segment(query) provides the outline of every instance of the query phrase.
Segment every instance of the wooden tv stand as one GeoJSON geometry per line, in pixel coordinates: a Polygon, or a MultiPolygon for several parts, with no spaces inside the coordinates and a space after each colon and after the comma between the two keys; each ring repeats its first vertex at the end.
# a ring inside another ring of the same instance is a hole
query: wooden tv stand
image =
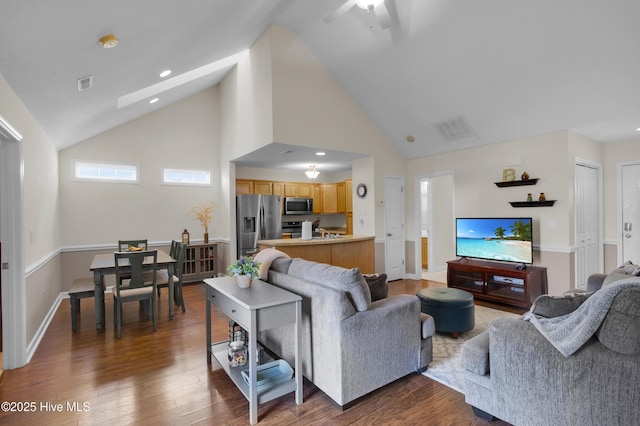
{"type": "Polygon", "coordinates": [[[474,298],[528,309],[539,295],[547,293],[547,278],[546,267],[526,266],[526,269],[520,269],[518,264],[485,261],[462,258],[457,260],[448,261],[447,282],[448,287],[458,288],[472,293],[474,298]]]}

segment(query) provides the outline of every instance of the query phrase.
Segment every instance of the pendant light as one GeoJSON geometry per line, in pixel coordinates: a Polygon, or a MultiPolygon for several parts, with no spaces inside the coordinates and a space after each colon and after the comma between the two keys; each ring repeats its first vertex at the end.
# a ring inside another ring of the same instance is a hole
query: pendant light
{"type": "Polygon", "coordinates": [[[310,179],[315,179],[318,177],[319,173],[316,169],[316,165],[310,165],[308,170],[306,172],[305,170],[305,175],[310,179]]]}

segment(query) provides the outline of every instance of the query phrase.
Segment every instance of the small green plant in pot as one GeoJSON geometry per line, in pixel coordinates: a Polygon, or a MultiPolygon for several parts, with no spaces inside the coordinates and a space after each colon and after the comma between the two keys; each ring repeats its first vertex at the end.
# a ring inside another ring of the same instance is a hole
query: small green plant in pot
{"type": "Polygon", "coordinates": [[[246,288],[250,286],[253,279],[259,277],[259,272],[260,262],[257,262],[249,256],[243,256],[232,264],[228,266],[227,271],[237,278],[236,280],[240,288],[246,288]]]}

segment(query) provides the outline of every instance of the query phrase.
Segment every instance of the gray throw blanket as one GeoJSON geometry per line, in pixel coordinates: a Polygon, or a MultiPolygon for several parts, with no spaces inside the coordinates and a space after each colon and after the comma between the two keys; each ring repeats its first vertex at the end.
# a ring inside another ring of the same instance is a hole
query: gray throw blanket
{"type": "Polygon", "coordinates": [[[573,312],[559,317],[545,318],[528,312],[523,319],[529,320],[544,337],[560,352],[567,357],[575,352],[593,336],[600,326],[606,315],[613,301],[620,291],[633,287],[640,287],[640,277],[632,277],[615,282],[604,287],[594,293],[573,312]]]}

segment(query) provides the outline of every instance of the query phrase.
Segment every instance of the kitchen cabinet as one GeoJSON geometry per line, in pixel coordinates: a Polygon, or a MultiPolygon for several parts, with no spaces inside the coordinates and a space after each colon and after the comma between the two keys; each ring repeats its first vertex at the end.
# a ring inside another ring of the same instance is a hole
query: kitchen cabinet
{"type": "Polygon", "coordinates": [[[345,181],[345,201],[346,211],[347,213],[352,212],[353,212],[353,186],[352,179],[348,179],[346,180],[345,181]]]}
{"type": "Polygon", "coordinates": [[[254,194],[271,195],[272,195],[273,191],[272,182],[268,181],[254,181],[254,194]]]}
{"type": "Polygon", "coordinates": [[[287,197],[298,197],[298,185],[299,184],[295,183],[286,182],[285,184],[284,182],[284,196],[287,197]]]}
{"type": "Polygon", "coordinates": [[[307,183],[297,183],[297,189],[298,197],[303,198],[312,198],[313,196],[313,192],[312,190],[313,184],[307,183]]]}
{"type": "Polygon", "coordinates": [[[284,183],[282,182],[272,182],[272,195],[280,195],[282,198],[284,195],[284,183]]]}
{"type": "Polygon", "coordinates": [[[238,179],[236,179],[236,194],[253,194],[254,192],[254,182],[250,180],[238,179]]]}
{"type": "Polygon", "coordinates": [[[313,204],[313,213],[316,214],[321,214],[322,212],[322,205],[321,188],[320,184],[313,184],[312,192],[313,204]]]}
{"type": "Polygon", "coordinates": [[[336,184],[337,204],[337,212],[340,213],[345,213],[346,211],[346,189],[345,182],[340,182],[336,184]]]}
{"type": "Polygon", "coordinates": [[[336,184],[321,184],[322,213],[338,213],[337,188],[336,184]]]}
{"type": "Polygon", "coordinates": [[[351,212],[347,212],[346,215],[346,234],[348,235],[352,235],[353,233],[353,213],[351,212]]]}

